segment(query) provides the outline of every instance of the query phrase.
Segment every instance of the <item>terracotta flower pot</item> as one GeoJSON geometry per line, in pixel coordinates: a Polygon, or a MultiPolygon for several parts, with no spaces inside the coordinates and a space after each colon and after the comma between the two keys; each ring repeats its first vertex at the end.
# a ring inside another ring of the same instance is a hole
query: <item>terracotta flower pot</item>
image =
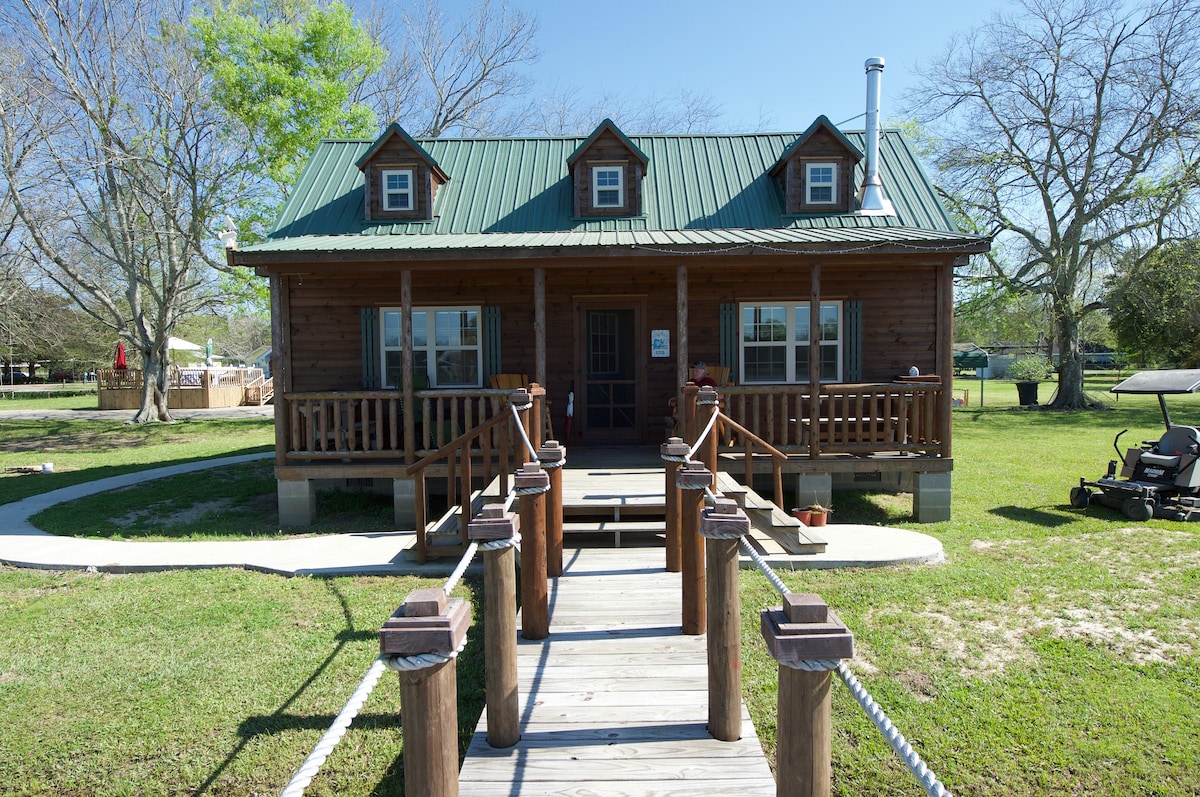
{"type": "Polygon", "coordinates": [[[811,511],[807,509],[793,508],[790,513],[803,524],[807,526],[811,524],[811,511]]]}
{"type": "Polygon", "coordinates": [[[816,527],[826,525],[827,519],[827,513],[823,512],[811,512],[811,522],[809,525],[816,527]]]}

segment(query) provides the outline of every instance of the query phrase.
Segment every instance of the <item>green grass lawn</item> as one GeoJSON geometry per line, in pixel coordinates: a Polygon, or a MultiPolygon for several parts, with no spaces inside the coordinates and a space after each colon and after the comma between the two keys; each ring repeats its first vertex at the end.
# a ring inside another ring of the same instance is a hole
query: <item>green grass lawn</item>
{"type": "MultiPolygon", "coordinates": [[[[1098,478],[1113,455],[1112,437],[1127,428],[1124,444],[1159,436],[1162,429],[1155,398],[1107,395],[1115,376],[1100,376],[1087,387],[1111,409],[1067,414],[1018,410],[1012,383],[988,382],[979,408],[976,379],[955,383],[971,390],[970,406],[954,412],[954,517],[944,524],[914,524],[908,496],[836,493],[834,522],[895,524],[937,536],[948,555],[944,565],[782,573],[791,590],[820,593],[851,627],[857,644],[851,668],[943,782],[957,795],[1200,795],[1200,654],[1200,526],[1152,520],[1138,525],[1105,508],[1070,509],[1067,496],[1080,477],[1098,478]]],[[[418,580],[405,578],[293,579],[227,570],[116,576],[0,569],[0,760],[0,793],[21,795],[277,794],[354,689],[378,650],[373,633],[418,580]]],[[[74,443],[78,471],[0,479],[0,503],[28,493],[5,483],[37,484],[97,469],[144,467],[175,459],[194,431],[211,457],[222,441],[235,452],[248,450],[229,430],[269,445],[270,423],[241,426],[175,424],[121,446],[108,445],[114,432],[76,421],[55,431],[74,443]],[[100,451],[125,459],[109,466],[100,451]]],[[[308,794],[402,794],[402,755],[395,677],[387,676],[308,794]]],[[[834,792],[841,795],[916,795],[921,789],[839,682],[834,684],[834,792]]],[[[768,753],[774,750],[776,669],[758,634],[758,611],[779,601],[764,577],[742,571],[744,695],[768,753]]],[[[475,625],[460,667],[460,738],[466,739],[481,709],[480,628],[475,625]]],[[[1200,396],[1169,402],[1177,423],[1200,423],[1200,396]]],[[[216,471],[191,477],[211,495],[230,490],[229,475],[216,471]]],[[[195,526],[183,536],[205,536],[227,520],[195,526]]],[[[163,497],[148,494],[122,511],[152,506],[163,497]]],[[[8,462],[8,426],[0,420],[0,449],[8,462]]],[[[467,581],[459,591],[479,603],[478,585],[467,581]]],[[[182,513],[184,498],[161,511],[182,513]]]]}

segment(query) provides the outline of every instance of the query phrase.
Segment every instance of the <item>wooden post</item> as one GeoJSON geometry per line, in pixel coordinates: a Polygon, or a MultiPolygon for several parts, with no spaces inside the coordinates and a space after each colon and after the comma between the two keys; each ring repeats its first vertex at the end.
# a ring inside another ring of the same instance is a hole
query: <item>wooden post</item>
{"type": "Polygon", "coordinates": [[[458,796],[457,692],[455,659],[448,656],[462,647],[470,621],[470,604],[460,598],[449,599],[441,589],[422,589],[412,591],[395,614],[385,622],[379,633],[381,655],[403,658],[436,653],[448,659],[428,667],[400,668],[402,729],[405,747],[405,793],[449,797],[458,796]]]}
{"type": "Polygon", "coordinates": [[[665,494],[666,572],[682,572],[682,543],[680,504],[680,494],[677,477],[681,460],[686,458],[689,448],[682,438],[670,437],[660,448],[660,455],[664,460],[665,483],[664,488],[665,494]]]}
{"type": "MultiPolygon", "coordinates": [[[[520,740],[517,655],[515,554],[513,546],[483,551],[485,599],[485,682],[487,713],[487,742],[493,748],[509,748],[520,740]]],[[[484,507],[479,517],[469,524],[470,539],[475,542],[512,541],[520,527],[518,515],[504,512],[504,504],[489,504],[484,507]]]]}
{"type": "Polygon", "coordinates": [[[796,664],[811,664],[853,657],[853,637],[819,596],[808,594],[785,594],[783,608],[763,610],[761,617],[762,634],[771,655],[779,664],[777,719],[777,796],[782,797],[829,797],[831,783],[831,727],[830,670],[796,664]]]}
{"type": "Polygon", "coordinates": [[[456,660],[452,659],[445,663],[422,670],[400,672],[402,729],[404,744],[404,773],[405,793],[427,795],[434,797],[457,797],[458,793],[456,660]]]}
{"type": "Polygon", "coordinates": [[[546,362],[546,276],[545,267],[534,268],[534,315],[533,319],[535,352],[534,375],[534,380],[537,384],[545,385],[547,377],[546,362]]]}
{"type": "Polygon", "coordinates": [[[401,304],[401,395],[404,430],[404,463],[410,465],[415,461],[415,450],[418,446],[415,437],[417,403],[413,394],[412,373],[414,367],[412,321],[412,282],[410,269],[402,269],[400,274],[401,304]]]}
{"type": "Polygon", "coordinates": [[[547,570],[547,553],[545,531],[545,494],[549,489],[549,477],[537,462],[528,462],[514,475],[514,485],[519,497],[520,522],[523,529],[521,551],[521,592],[522,638],[529,640],[540,640],[549,636],[549,620],[547,570]]]}
{"type": "Polygon", "coordinates": [[[706,608],[705,604],[706,580],[704,560],[704,542],[699,533],[700,515],[704,500],[704,489],[712,486],[714,474],[704,468],[702,463],[691,461],[684,464],[677,477],[680,494],[682,569],[682,633],[688,635],[699,635],[706,631],[706,608]]]}
{"type": "Polygon", "coordinates": [[[566,450],[557,440],[548,440],[538,450],[538,460],[549,475],[549,490],[546,496],[547,573],[551,577],[560,577],[563,572],[563,513],[562,468],[565,464],[566,450]]]}
{"type": "MultiPolygon", "coordinates": [[[[810,279],[809,338],[809,391],[811,398],[809,410],[810,429],[809,442],[809,458],[816,459],[820,457],[820,419],[821,415],[820,366],[820,308],[821,286],[821,267],[819,262],[812,265],[810,279]]],[[[831,409],[829,415],[831,424],[834,414],[831,409]]]]}
{"type": "Polygon", "coordinates": [[[707,593],[708,723],[708,731],[713,738],[722,741],[735,741],[741,738],[741,677],[740,656],[741,646],[740,603],[738,591],[738,549],[740,537],[749,532],[750,520],[732,499],[717,499],[715,506],[702,514],[701,533],[705,539],[708,566],[707,593]]]}
{"type": "MultiPolygon", "coordinates": [[[[698,391],[696,405],[696,414],[697,436],[704,431],[713,415],[719,413],[719,398],[716,390],[711,387],[704,387],[698,391]]],[[[713,475],[717,472],[718,433],[715,426],[699,447],[700,460],[713,475]]]]}

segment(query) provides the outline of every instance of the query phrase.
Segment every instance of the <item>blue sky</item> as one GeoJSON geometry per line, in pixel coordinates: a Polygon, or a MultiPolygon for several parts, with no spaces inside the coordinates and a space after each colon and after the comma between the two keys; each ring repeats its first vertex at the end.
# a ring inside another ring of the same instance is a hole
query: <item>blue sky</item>
{"type": "MultiPolygon", "coordinates": [[[[684,88],[694,93],[708,92],[724,114],[718,126],[728,133],[754,130],[803,131],[821,113],[837,124],[862,114],[865,106],[864,60],[874,56],[884,57],[882,116],[886,119],[898,115],[897,99],[904,88],[916,81],[914,65],[942,52],[954,33],[979,25],[994,11],[1010,6],[1005,0],[912,0],[885,2],[814,2],[810,0],[607,0],[601,3],[566,0],[508,0],[510,6],[537,14],[540,26],[538,41],[543,56],[531,71],[541,87],[578,86],[585,97],[608,91],[630,92],[637,97],[666,97],[684,88]]],[[[862,129],[858,118],[845,129],[862,129]]]]}

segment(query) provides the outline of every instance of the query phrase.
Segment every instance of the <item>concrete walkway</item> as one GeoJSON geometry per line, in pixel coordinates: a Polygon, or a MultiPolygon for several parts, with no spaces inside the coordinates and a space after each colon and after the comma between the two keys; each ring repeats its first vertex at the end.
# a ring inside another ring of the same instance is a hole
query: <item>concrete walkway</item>
{"type": "MultiPolygon", "coordinates": [[[[0,506],[0,563],[22,567],[49,569],[93,569],[110,572],[131,572],[191,568],[238,567],[286,575],[417,574],[433,576],[449,573],[457,562],[438,559],[420,566],[403,553],[416,542],[414,531],[388,531],[324,535],[273,540],[176,542],[117,541],[54,536],[35,527],[28,519],[55,504],[170,476],[272,457],[267,453],[202,461],[136,472],[59,489],[0,506]]],[[[822,528],[821,535],[829,542],[824,554],[767,557],[768,563],[775,569],[826,569],[846,567],[870,567],[897,564],[930,564],[945,561],[941,542],[928,535],[903,529],[835,523],[822,528]]],[[[2,411],[0,419],[102,418],[115,420],[133,415],[130,411],[91,411],[53,410],[32,412],[2,411]]],[[[176,412],[177,417],[242,417],[269,416],[274,410],[269,406],[176,412]]]]}

